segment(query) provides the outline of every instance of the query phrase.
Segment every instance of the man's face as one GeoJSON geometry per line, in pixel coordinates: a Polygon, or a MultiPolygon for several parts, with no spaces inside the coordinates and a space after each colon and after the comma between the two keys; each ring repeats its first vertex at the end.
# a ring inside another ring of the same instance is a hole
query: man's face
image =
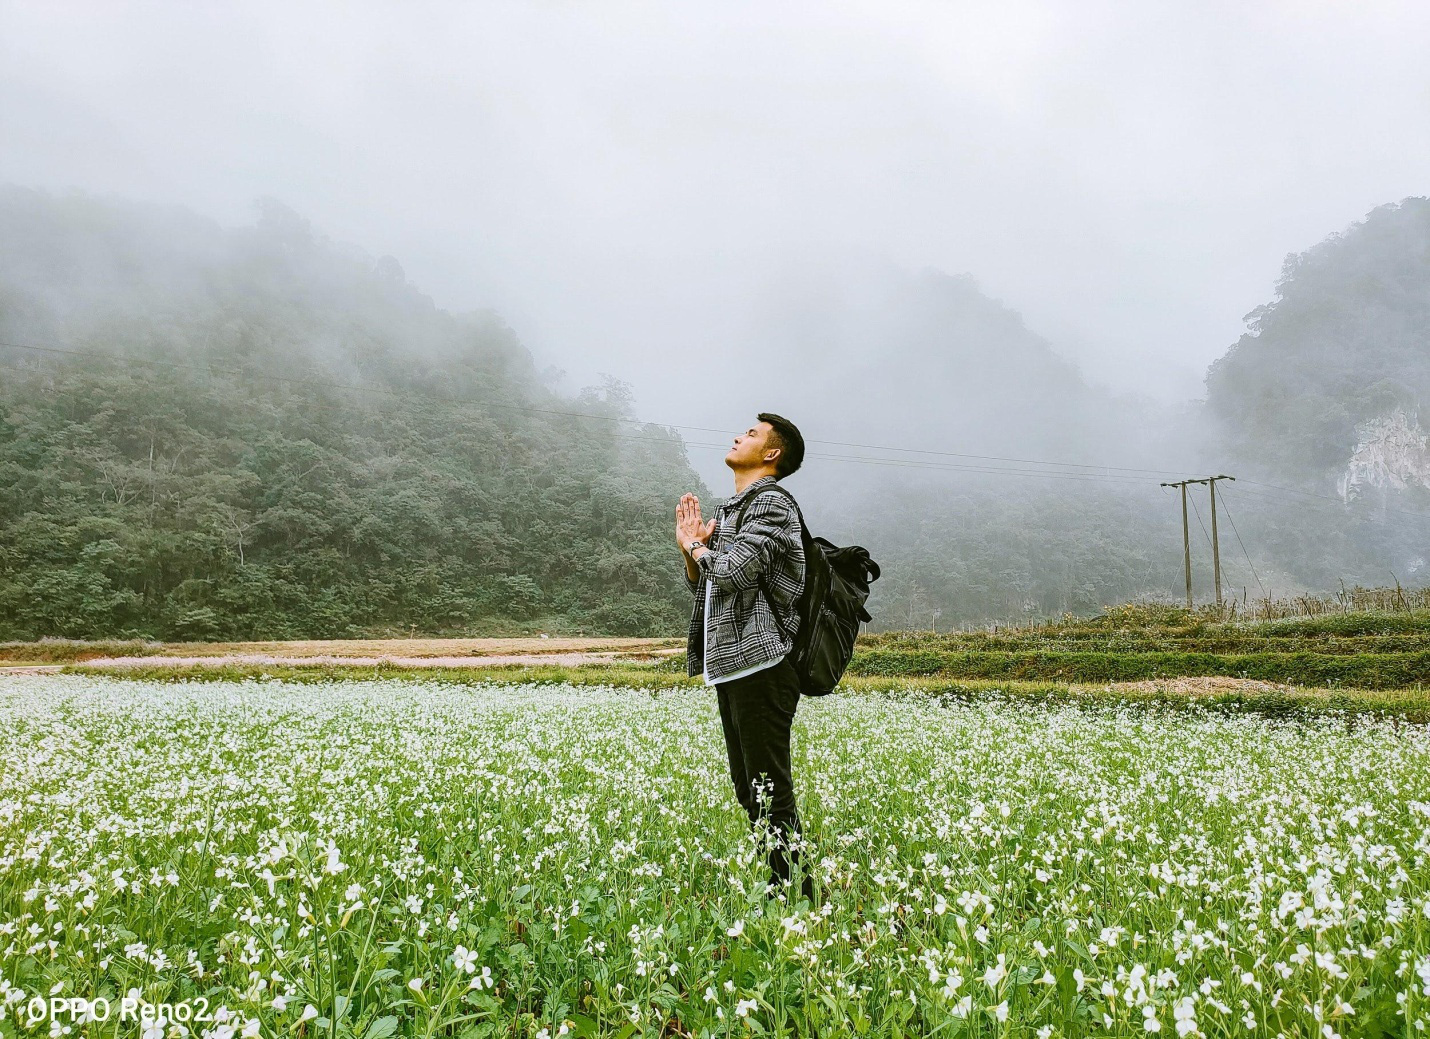
{"type": "Polygon", "coordinates": [[[734,444],[724,460],[731,469],[742,469],[757,468],[769,463],[765,453],[774,449],[767,441],[774,429],[768,422],[758,422],[744,433],[734,437],[734,444]]]}

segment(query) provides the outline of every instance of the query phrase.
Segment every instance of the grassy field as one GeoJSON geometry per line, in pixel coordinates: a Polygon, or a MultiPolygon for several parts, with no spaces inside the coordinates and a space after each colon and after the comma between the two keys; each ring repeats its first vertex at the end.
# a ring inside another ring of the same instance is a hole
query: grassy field
{"type": "Polygon", "coordinates": [[[946,634],[894,633],[864,637],[850,671],[860,675],[912,676],[1023,681],[1122,682],[1182,676],[1223,676],[1297,685],[1385,690],[1430,686],[1430,611],[1357,611],[1263,621],[1225,621],[1211,612],[1160,606],[1122,606],[1090,619],[1072,618],[1031,627],[946,634]]]}
{"type": "MultiPolygon", "coordinates": [[[[1365,610],[1258,621],[1227,621],[1210,612],[1162,606],[1122,606],[1092,618],[1073,618],[1020,628],[937,634],[902,632],[862,636],[843,688],[856,693],[902,688],[963,700],[1001,698],[1033,703],[1195,704],[1264,714],[1362,712],[1430,723],[1430,610],[1365,610]]],[[[398,677],[413,681],[618,684],[641,689],[700,683],[686,679],[681,639],[419,639],[280,643],[196,644],[46,642],[0,646],[0,666],[28,661],[60,663],[68,673],[122,674],[138,680],[225,680],[272,677],[304,683],[398,677]]]]}
{"type": "MultiPolygon", "coordinates": [[[[152,682],[104,676],[14,676],[0,685],[0,963],[7,1035],[49,1034],[29,1000],[140,996],[149,1003],[227,1013],[210,1034],[380,1039],[386,1036],[1061,1036],[1342,1036],[1419,1034],[1430,1017],[1430,730],[1366,717],[1283,720],[1199,711],[954,698],[871,689],[801,705],[795,731],[795,773],[821,897],[812,904],[763,897],[760,857],[728,788],[718,717],[708,691],[675,686],[499,685],[420,680],[152,682]]],[[[135,1025],[78,1025],[97,1035],[140,1034],[135,1025]]]]}

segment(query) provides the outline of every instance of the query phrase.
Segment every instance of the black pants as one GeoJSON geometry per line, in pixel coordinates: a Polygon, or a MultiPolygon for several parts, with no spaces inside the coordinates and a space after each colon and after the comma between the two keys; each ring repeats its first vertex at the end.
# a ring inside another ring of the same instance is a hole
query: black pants
{"type": "Polygon", "coordinates": [[[768,857],[773,881],[789,880],[792,862],[798,861],[798,850],[786,851],[790,839],[799,835],[801,828],[791,776],[790,732],[800,695],[798,679],[792,664],[785,657],[778,664],[744,677],[715,684],[733,784],[738,799],[754,827],[759,827],[764,811],[778,838],[768,857]],[[763,781],[767,786],[768,805],[762,808],[756,787],[763,781]]]}

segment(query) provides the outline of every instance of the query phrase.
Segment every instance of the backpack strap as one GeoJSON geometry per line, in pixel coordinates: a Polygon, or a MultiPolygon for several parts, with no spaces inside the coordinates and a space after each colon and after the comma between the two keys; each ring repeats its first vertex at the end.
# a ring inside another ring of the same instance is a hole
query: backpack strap
{"type": "Polygon", "coordinates": [[[804,521],[799,504],[792,494],[784,487],[777,483],[769,487],[764,488],[756,494],[751,496],[741,503],[740,507],[737,511],[734,533],[737,533],[742,523],[746,508],[758,496],[769,491],[774,491],[784,496],[795,509],[800,522],[801,540],[806,543],[811,539],[804,521]]]}
{"type": "MultiPolygon", "coordinates": [[[[789,491],[777,483],[772,486],[764,489],[742,502],[737,512],[735,524],[732,534],[737,534],[743,521],[746,508],[752,500],[767,491],[776,491],[785,497],[795,509],[800,523],[801,540],[806,546],[811,541],[798,503],[789,491]]],[[[789,639],[790,637],[774,605],[763,571],[757,577],[758,587],[765,597],[770,607],[770,611],[782,638],[789,639]]]]}

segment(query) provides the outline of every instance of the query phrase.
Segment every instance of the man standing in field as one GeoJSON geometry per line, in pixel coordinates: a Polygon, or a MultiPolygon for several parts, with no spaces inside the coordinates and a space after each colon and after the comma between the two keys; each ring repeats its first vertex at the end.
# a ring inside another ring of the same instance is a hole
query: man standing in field
{"type": "MultiPolygon", "coordinates": [[[[761,825],[763,793],[776,840],[768,858],[774,883],[787,883],[799,849],[793,846],[801,831],[790,768],[790,733],[800,695],[798,677],[788,657],[801,622],[796,605],[805,583],[805,560],[799,520],[791,502],[781,493],[760,493],[800,468],[804,453],[803,437],[793,424],[776,414],[760,413],[756,424],[737,437],[725,460],[734,475],[735,491],[706,522],[697,496],[686,493],[676,509],[676,534],[684,556],[686,580],[695,598],[688,639],[688,673],[715,687],[735,794],[755,827],[761,825]],[[743,504],[744,514],[738,532],[733,527],[743,504]]],[[[802,894],[813,900],[812,881],[804,876],[802,894]]]]}

